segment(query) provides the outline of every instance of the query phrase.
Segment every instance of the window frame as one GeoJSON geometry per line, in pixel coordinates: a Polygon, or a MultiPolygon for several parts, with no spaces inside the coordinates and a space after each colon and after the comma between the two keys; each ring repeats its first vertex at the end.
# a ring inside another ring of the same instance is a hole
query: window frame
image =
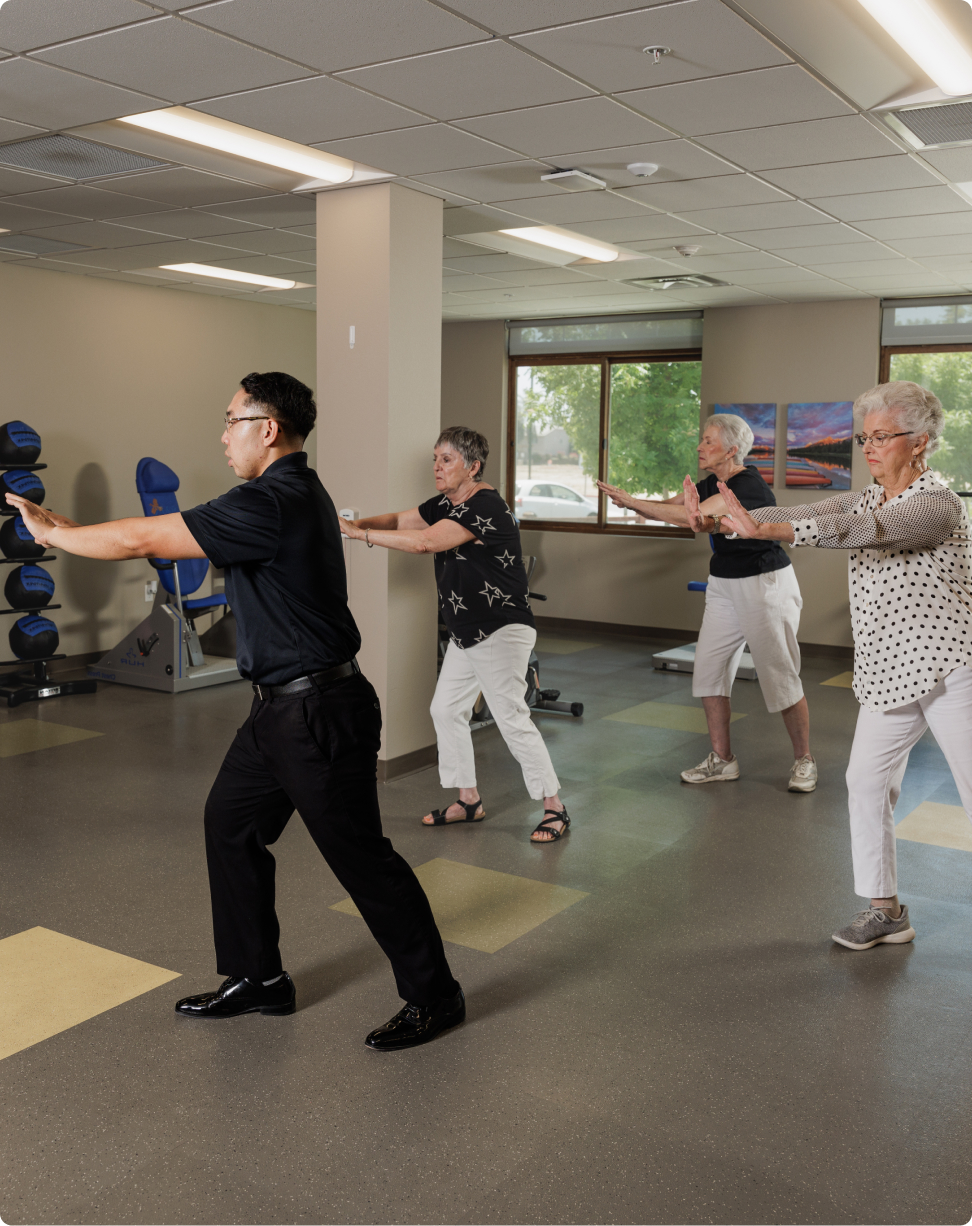
{"type": "MultiPolygon", "coordinates": [[[[702,361],[702,349],[692,349],[619,351],[542,355],[538,354],[508,355],[506,501],[515,512],[516,458],[517,371],[521,367],[564,365],[599,365],[601,375],[598,480],[607,481],[608,449],[610,434],[610,365],[640,362],[702,361]]],[[[547,531],[642,537],[658,539],[694,539],[696,534],[686,527],[662,524],[629,525],[609,522],[607,518],[608,498],[598,490],[598,514],[596,523],[583,523],[579,521],[517,520],[521,531],[547,531]]],[[[700,403],[700,429],[702,415],[700,403]]]]}
{"type": "Polygon", "coordinates": [[[972,352],[972,342],[942,342],[944,343],[921,345],[913,344],[882,346],[880,352],[878,383],[882,384],[890,381],[890,371],[891,359],[894,355],[954,352],[972,352]]]}

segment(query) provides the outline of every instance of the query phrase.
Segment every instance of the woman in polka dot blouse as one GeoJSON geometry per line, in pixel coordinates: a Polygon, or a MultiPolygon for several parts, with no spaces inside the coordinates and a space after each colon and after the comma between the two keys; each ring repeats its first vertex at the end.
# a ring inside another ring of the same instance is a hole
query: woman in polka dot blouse
{"type": "Polygon", "coordinates": [[[686,506],[693,527],[801,546],[849,550],[849,588],[855,650],[853,690],[861,706],[847,774],[855,888],[871,905],[832,937],[843,946],[860,951],[882,942],[905,943],[915,938],[906,907],[898,903],[893,812],[911,748],[930,727],[949,763],[967,814],[972,818],[972,563],[968,519],[961,499],[934,476],[926,462],[940,443],[943,424],[942,404],[931,392],[909,381],[878,385],[858,398],[854,410],[864,432],[856,436],[875,482],[863,492],[851,492],[799,507],[759,507],[748,513],[720,482],[727,513],[719,523],[699,513],[697,496],[691,506],[687,479],[686,506]]]}

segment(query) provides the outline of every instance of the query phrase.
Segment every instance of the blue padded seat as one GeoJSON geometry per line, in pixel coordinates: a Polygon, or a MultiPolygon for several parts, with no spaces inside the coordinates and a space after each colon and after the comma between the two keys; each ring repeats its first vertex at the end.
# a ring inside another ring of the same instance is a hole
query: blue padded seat
{"type": "MultiPolygon", "coordinates": [[[[176,496],[180,483],[178,477],[168,466],[153,458],[145,457],[139,461],[136,471],[136,487],[140,497],[146,517],[176,513],[180,510],[176,496]]],[[[198,612],[227,604],[225,594],[215,594],[208,597],[186,599],[188,595],[199,589],[206,577],[210,565],[207,558],[179,560],[176,564],[183,606],[186,612],[198,612]]],[[[176,590],[173,570],[160,570],[158,573],[165,591],[174,597],[176,590]]],[[[167,563],[169,559],[157,558],[156,562],[167,563]]]]}

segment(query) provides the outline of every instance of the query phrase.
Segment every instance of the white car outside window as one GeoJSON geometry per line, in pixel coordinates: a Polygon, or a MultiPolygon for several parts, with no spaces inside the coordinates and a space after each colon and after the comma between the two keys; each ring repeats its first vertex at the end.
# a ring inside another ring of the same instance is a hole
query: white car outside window
{"type": "Polygon", "coordinates": [[[596,519],[598,510],[597,500],[581,496],[567,486],[557,483],[532,480],[516,481],[516,491],[514,512],[518,518],[547,519],[596,519]]]}

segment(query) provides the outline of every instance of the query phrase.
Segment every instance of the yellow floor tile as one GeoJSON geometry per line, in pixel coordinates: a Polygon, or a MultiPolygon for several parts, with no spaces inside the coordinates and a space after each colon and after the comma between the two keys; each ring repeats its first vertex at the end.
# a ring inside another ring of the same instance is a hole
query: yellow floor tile
{"type": "Polygon", "coordinates": [[[537,635],[536,650],[551,654],[571,654],[598,646],[595,642],[559,638],[542,635],[537,635]]]}
{"type": "MultiPolygon", "coordinates": [[[[443,939],[487,953],[494,953],[568,907],[588,896],[585,892],[445,859],[437,858],[417,867],[415,872],[427,895],[443,939]]],[[[351,899],[346,899],[331,908],[356,917],[360,914],[351,899]]]]}
{"type": "Polygon", "coordinates": [[[821,685],[845,688],[852,688],[853,676],[853,671],[848,671],[837,675],[820,683],[821,685]]]}
{"type": "MultiPolygon", "coordinates": [[[[674,704],[657,702],[647,702],[603,717],[603,719],[687,732],[707,733],[707,725],[704,710],[700,707],[691,707],[674,704]]],[[[746,717],[744,713],[732,712],[731,723],[746,717]]]]}
{"type": "Polygon", "coordinates": [[[962,807],[927,801],[921,804],[895,827],[896,838],[972,852],[972,824],[962,807]]]}
{"type": "Polygon", "coordinates": [[[0,724],[0,758],[4,758],[101,736],[102,733],[32,718],[23,718],[0,724]]]}
{"type": "Polygon", "coordinates": [[[41,927],[36,927],[0,940],[0,1060],[178,977],[179,973],[146,963],[41,927]]]}

